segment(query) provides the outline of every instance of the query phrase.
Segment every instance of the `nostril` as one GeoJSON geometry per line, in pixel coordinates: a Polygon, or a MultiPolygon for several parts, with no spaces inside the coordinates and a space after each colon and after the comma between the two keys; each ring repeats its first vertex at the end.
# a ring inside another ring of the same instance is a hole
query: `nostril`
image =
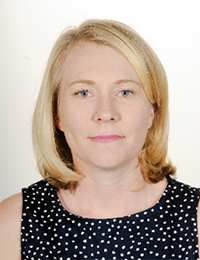
{"type": "Polygon", "coordinates": [[[115,121],[115,118],[113,117],[109,119],[103,119],[100,117],[98,117],[97,120],[98,122],[105,121],[115,121]]]}
{"type": "Polygon", "coordinates": [[[97,122],[114,122],[117,120],[113,117],[112,116],[109,120],[107,117],[107,119],[99,117],[97,118],[97,122]]]}

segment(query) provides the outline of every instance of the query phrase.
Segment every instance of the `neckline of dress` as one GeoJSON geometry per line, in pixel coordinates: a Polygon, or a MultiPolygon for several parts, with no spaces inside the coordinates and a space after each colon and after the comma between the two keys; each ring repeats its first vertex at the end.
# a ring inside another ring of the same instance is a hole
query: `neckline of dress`
{"type": "Polygon", "coordinates": [[[147,208],[146,210],[140,211],[140,212],[127,215],[121,217],[109,218],[90,218],[77,215],[70,212],[66,209],[63,206],[59,198],[55,187],[53,187],[54,189],[55,196],[56,200],[58,203],[57,208],[58,206],[60,211],[61,209],[66,215],[66,217],[71,218],[72,218],[75,220],[79,221],[81,220],[91,222],[98,222],[115,221],[120,220],[118,221],[126,220],[132,218],[140,218],[141,216],[153,214],[156,210],[162,203],[163,201],[167,199],[167,195],[169,192],[169,188],[171,183],[172,184],[174,180],[168,175],[167,177],[166,175],[167,180],[167,184],[161,196],[157,202],[151,207],[147,208]]]}

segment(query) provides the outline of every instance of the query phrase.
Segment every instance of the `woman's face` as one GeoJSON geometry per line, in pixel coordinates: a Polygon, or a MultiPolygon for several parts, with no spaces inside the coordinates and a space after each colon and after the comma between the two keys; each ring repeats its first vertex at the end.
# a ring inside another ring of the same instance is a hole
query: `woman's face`
{"type": "Polygon", "coordinates": [[[108,46],[90,42],[78,42],[69,52],[63,66],[63,75],[60,88],[59,99],[59,129],[64,132],[67,141],[71,150],[75,167],[80,170],[87,167],[94,167],[103,170],[112,170],[121,167],[134,165],[138,165],[138,156],[145,142],[147,130],[151,127],[154,115],[154,111],[145,94],[140,81],[133,68],[124,56],[113,48],[108,46]]]}

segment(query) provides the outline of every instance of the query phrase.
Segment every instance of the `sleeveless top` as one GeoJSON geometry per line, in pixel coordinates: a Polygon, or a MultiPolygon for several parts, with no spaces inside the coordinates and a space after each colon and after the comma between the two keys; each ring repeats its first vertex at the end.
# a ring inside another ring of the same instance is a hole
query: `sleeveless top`
{"type": "Polygon", "coordinates": [[[77,216],[64,209],[60,202],[55,188],[49,184],[44,180],[38,182],[23,190],[23,208],[21,234],[21,255],[22,259],[35,259],[39,260],[50,259],[68,260],[75,259],[121,259],[125,260],[136,259],[198,259],[197,208],[200,195],[200,189],[194,188],[174,180],[168,177],[168,184],[162,196],[156,205],[140,213],[119,218],[107,219],[93,219],[77,216]]]}

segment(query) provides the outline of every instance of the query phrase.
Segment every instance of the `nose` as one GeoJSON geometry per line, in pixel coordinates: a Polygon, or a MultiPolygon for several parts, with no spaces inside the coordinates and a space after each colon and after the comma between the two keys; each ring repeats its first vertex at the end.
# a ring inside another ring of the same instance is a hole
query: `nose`
{"type": "Polygon", "coordinates": [[[97,98],[95,107],[92,118],[93,120],[94,121],[98,123],[107,123],[111,122],[112,123],[116,122],[120,119],[120,115],[117,108],[116,100],[113,99],[115,98],[102,96],[97,98]]]}

